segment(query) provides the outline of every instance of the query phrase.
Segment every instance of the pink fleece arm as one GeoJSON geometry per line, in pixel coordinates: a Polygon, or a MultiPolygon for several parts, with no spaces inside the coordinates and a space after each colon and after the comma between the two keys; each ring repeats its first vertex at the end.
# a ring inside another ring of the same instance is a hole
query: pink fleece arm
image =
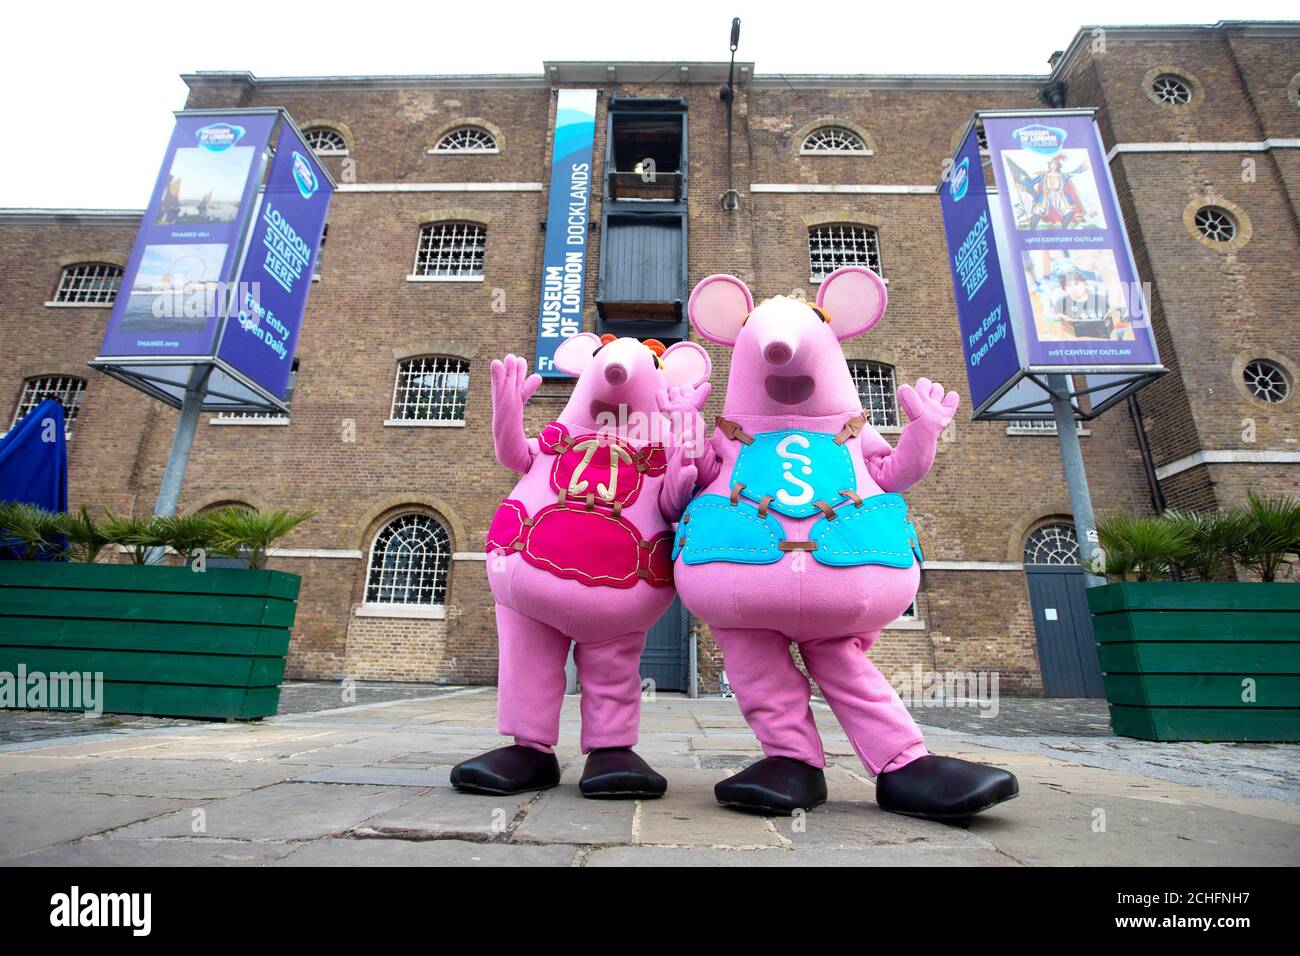
{"type": "Polygon", "coordinates": [[[939,433],[927,421],[912,421],[903,428],[896,447],[890,451],[877,453],[874,447],[864,443],[864,461],[871,476],[885,492],[903,492],[924,478],[932,466],[936,455],[939,433]]]}
{"type": "Polygon", "coordinates": [[[537,438],[529,439],[524,431],[522,421],[522,409],[503,411],[500,406],[494,406],[493,415],[493,435],[495,456],[498,462],[504,467],[522,474],[527,472],[540,451],[537,438]]]}

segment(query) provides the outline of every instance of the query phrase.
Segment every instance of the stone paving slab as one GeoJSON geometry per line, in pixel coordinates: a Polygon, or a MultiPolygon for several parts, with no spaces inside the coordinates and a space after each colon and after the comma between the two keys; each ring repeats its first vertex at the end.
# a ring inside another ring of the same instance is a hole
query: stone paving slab
{"type": "Polygon", "coordinates": [[[512,842],[531,843],[564,843],[577,845],[629,843],[633,841],[634,824],[638,805],[636,801],[593,800],[582,797],[576,786],[577,777],[571,777],[561,786],[542,792],[511,836],[512,842]]]}
{"type": "Polygon", "coordinates": [[[141,866],[176,867],[213,866],[221,867],[262,866],[287,856],[298,848],[297,843],[234,841],[205,839],[138,840],[134,839],[93,839],[56,846],[0,863],[7,866],[92,867],[141,866]]]}
{"type": "Polygon", "coordinates": [[[196,834],[194,811],[186,810],[117,831],[113,836],[128,839],[171,837],[205,837],[252,840],[307,840],[342,834],[420,792],[414,788],[297,783],[282,783],[239,796],[202,805],[204,830],[196,834]]]}
{"type": "Polygon", "coordinates": [[[655,867],[830,867],[909,866],[932,867],[969,866],[1018,866],[1015,861],[993,850],[975,847],[917,847],[888,845],[849,849],[790,850],[782,848],[737,850],[708,847],[616,847],[594,849],[583,861],[583,866],[598,867],[650,866],[655,867]]]}
{"type": "Polygon", "coordinates": [[[716,782],[725,777],[726,773],[699,770],[674,773],[667,793],[662,799],[643,802],[637,828],[637,842],[644,844],[684,844],[733,847],[780,846],[782,842],[773,825],[764,817],[727,810],[718,804],[713,789],[716,782]]]}
{"type": "Polygon", "coordinates": [[[3,789],[7,792],[74,793],[151,796],[201,800],[235,796],[274,784],[308,771],[302,766],[284,766],[266,762],[232,763],[221,761],[142,759],[132,756],[89,760],[69,766],[46,770],[36,770],[4,777],[3,789]]]}
{"type": "Polygon", "coordinates": [[[396,767],[338,767],[324,769],[293,777],[292,782],[307,782],[341,784],[364,784],[388,786],[429,787],[451,788],[448,770],[430,770],[396,767]]]}
{"type": "Polygon", "coordinates": [[[531,793],[509,796],[494,796],[459,793],[445,787],[422,793],[374,816],[354,832],[360,836],[385,836],[420,840],[458,838],[483,841],[499,838],[504,839],[523,809],[536,800],[537,794],[531,793]]]}
{"type": "Polygon", "coordinates": [[[274,866],[566,866],[572,865],[576,850],[574,846],[556,845],[552,846],[493,844],[448,840],[412,841],[388,839],[329,839],[303,845],[285,858],[275,861],[274,866]]]}
{"type": "Polygon", "coordinates": [[[175,811],[194,804],[190,801],[152,797],[133,797],[78,794],[18,793],[7,790],[0,795],[0,859],[5,859],[34,850],[106,831],[175,811]]]}

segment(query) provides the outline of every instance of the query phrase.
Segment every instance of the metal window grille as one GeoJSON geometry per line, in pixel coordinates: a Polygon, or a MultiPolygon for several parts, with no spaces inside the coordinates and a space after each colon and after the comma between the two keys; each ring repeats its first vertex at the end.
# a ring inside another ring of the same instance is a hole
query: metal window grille
{"type": "MultiPolygon", "coordinates": [[[[1056,421],[1048,419],[1031,419],[1027,420],[1011,420],[1006,423],[1008,431],[1040,432],[1046,434],[1055,435],[1057,431],[1056,421]]],[[[1083,422],[1079,420],[1076,424],[1076,430],[1081,433],[1085,430],[1083,422]]]]}
{"type": "Polygon", "coordinates": [[[989,150],[987,138],[987,134],[982,122],[977,122],[976,127],[976,132],[978,148],[981,153],[987,153],[989,150]]]}
{"type": "Polygon", "coordinates": [[[1162,74],[1154,79],[1152,83],[1152,89],[1156,97],[1160,102],[1172,105],[1184,105],[1190,102],[1192,94],[1189,84],[1181,78],[1170,74],[1162,74]]]}
{"type": "Polygon", "coordinates": [[[882,274],[877,231],[873,228],[849,224],[828,224],[809,228],[809,248],[811,281],[819,281],[836,269],[849,265],[867,266],[878,274],[882,274]]]}
{"type": "Polygon", "coordinates": [[[90,262],[70,265],[63,270],[54,298],[54,302],[81,304],[113,304],[123,275],[123,269],[117,265],[90,262]]]}
{"type": "Polygon", "coordinates": [[[802,152],[867,152],[867,146],[860,136],[847,128],[836,126],[827,126],[815,130],[805,138],[802,148],[802,152]]]}
{"type": "Polygon", "coordinates": [[[498,148],[494,136],[486,130],[479,127],[466,126],[458,128],[450,131],[441,137],[436,145],[435,150],[443,152],[473,152],[490,151],[498,148]]]}
{"type": "Polygon", "coordinates": [[[84,394],[85,380],[72,376],[43,376],[26,380],[11,424],[11,428],[47,398],[57,399],[63,405],[65,421],[65,436],[71,439],[75,422],[84,394]]]}
{"type": "Polygon", "coordinates": [[[900,421],[895,389],[895,375],[893,367],[885,364],[867,361],[855,360],[848,363],[851,376],[858,390],[862,408],[868,412],[873,427],[897,427],[900,421]]]}
{"type": "Polygon", "coordinates": [[[421,228],[415,263],[415,274],[421,276],[460,277],[482,276],[486,241],[486,230],[483,226],[460,222],[430,223],[421,228]]]}
{"type": "Polygon", "coordinates": [[[372,544],[367,573],[366,604],[435,606],[445,604],[451,553],[450,537],[444,526],[428,514],[408,513],[396,517],[382,528],[372,544]]]}
{"type": "Polygon", "coordinates": [[[1236,237],[1237,231],[1236,222],[1230,213],[1218,207],[1208,206],[1200,208],[1195,214],[1194,222],[1197,229],[1204,238],[1217,242],[1230,242],[1236,237]]]}
{"type": "Polygon", "coordinates": [[[1079,563],[1079,548],[1074,526],[1067,523],[1056,523],[1042,526],[1031,534],[1026,543],[1024,557],[1024,564],[1057,565],[1074,565],[1079,563]]]}
{"type": "MultiPolygon", "coordinates": [[[[218,418],[222,420],[272,420],[287,419],[290,414],[271,410],[260,410],[258,411],[228,411],[219,413],[218,418]]],[[[291,370],[284,398],[285,404],[291,406],[299,367],[299,360],[295,358],[292,363],[291,370]]]]}
{"type": "Polygon", "coordinates": [[[468,391],[469,364],[466,360],[443,356],[427,356],[399,362],[390,417],[395,420],[464,422],[468,391]]]}
{"type": "Polygon", "coordinates": [[[305,129],[303,133],[306,145],[318,154],[323,154],[347,152],[348,148],[346,141],[342,134],[334,129],[322,126],[305,129]]]}
{"type": "Polygon", "coordinates": [[[1285,372],[1280,366],[1266,360],[1257,359],[1248,363],[1243,370],[1243,377],[1248,388],[1255,397],[1269,403],[1275,404],[1286,400],[1290,391],[1290,382],[1285,372]]]}

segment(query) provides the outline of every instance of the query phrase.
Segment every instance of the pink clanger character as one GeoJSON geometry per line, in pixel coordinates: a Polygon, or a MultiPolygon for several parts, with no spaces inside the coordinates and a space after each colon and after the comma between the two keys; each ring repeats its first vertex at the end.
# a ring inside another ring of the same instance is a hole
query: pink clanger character
{"type": "Polygon", "coordinates": [[[690,495],[690,472],[673,488],[665,483],[668,456],[680,451],[660,404],[687,407],[696,415],[707,396],[711,362],[701,346],[684,341],[666,349],[659,343],[581,333],[565,340],[555,352],[555,367],[578,378],[570,398],[558,418],[531,439],[523,429],[523,407],[542,381],[515,355],[492,363],[493,435],[497,461],[523,476],[495,514],[486,539],[488,580],[495,600],[499,639],[499,731],[515,743],[466,760],[452,769],[451,784],[466,792],[505,794],[556,786],[561,772],[554,752],[566,682],[565,667],[571,644],[581,685],[581,750],[589,755],[579,788],[586,797],[641,798],[662,796],[668,784],[632,750],[638,739],[641,687],[639,664],[648,629],[673,602],[672,527],[690,495]]]}
{"type": "Polygon", "coordinates": [[[904,613],[919,589],[921,550],[901,493],[924,477],[934,462],[940,434],[958,409],[958,395],[924,378],[897,391],[909,420],[893,448],[871,427],[839,342],[867,332],[882,318],[886,303],[885,283],[869,269],[845,266],[823,279],[814,305],[780,295],[755,307],[747,286],[732,276],[714,275],[697,284],[689,300],[690,321],[703,338],[734,348],[724,407],[711,439],[694,459],[675,458],[670,465],[670,482],[696,478],[700,489],[680,520],[674,548],[676,586],[686,608],[707,623],[724,656],[726,673],[746,719],[762,744],[766,758],[717,785],[716,796],[725,805],[756,812],[787,813],[825,801],[824,753],[809,704],[810,685],[791,660],[792,641],[876,784],[877,801],[886,810],[941,819],[967,816],[1017,795],[1017,780],[1005,771],[927,753],[921,732],[894,690],[865,654],[884,626],[904,613]]]}

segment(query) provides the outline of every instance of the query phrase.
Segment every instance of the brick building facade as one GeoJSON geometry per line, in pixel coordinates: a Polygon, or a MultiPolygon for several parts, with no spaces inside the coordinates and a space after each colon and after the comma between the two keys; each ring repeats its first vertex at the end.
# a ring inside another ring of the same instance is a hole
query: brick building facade
{"type": "MultiPolygon", "coordinates": [[[[879,382],[934,378],[959,391],[970,409],[935,184],[972,110],[1095,106],[1140,272],[1149,283],[1161,357],[1172,373],[1139,394],[1151,460],[1148,470],[1131,410],[1122,404],[1087,426],[1082,441],[1096,510],[1151,511],[1157,490],[1171,506],[1207,508],[1242,500],[1248,488],[1293,493],[1300,485],[1296,279],[1300,248],[1300,25],[1227,23],[1209,27],[1083,29],[1043,76],[766,76],[737,63],[731,154],[726,151],[725,63],[547,62],[539,75],[258,79],[247,73],[188,74],[188,108],[284,107],[316,140],[339,185],[301,337],[290,418],[203,418],[180,501],[186,511],[225,502],[317,509],[317,516],[288,537],[272,564],[304,578],[290,661],[291,676],[493,683],[496,633],[481,551],[492,512],[513,481],[492,459],[487,362],[507,352],[533,357],[556,88],[598,88],[592,242],[600,243],[608,104],[636,98],[678,102],[686,117],[687,288],[711,272],[736,273],[761,297],[814,294],[809,253],[825,226],[850,227],[849,244],[873,235],[891,306],[877,330],[846,343],[846,353],[879,382]],[[435,602],[378,603],[366,579],[372,550],[392,533],[391,521],[414,514],[439,536],[428,552],[449,570],[435,602]],[[394,394],[403,363],[433,357],[468,377],[462,417],[405,418],[394,394]],[[422,226],[469,223],[486,236],[480,269],[455,281],[417,274],[422,226]],[[738,210],[719,206],[729,182],[741,194],[738,210]]],[[[1043,685],[1025,566],[1027,545],[1067,533],[1070,512],[1053,432],[959,417],[929,477],[908,495],[928,557],[914,615],[886,630],[872,653],[883,669],[998,670],[1003,690],[1041,693],[1043,685]]],[[[71,503],[144,514],[152,508],[177,414],[84,365],[97,354],[109,309],[74,290],[84,264],[125,265],[140,214],[86,210],[0,211],[0,397],[14,407],[45,388],[70,387],[79,401],[70,451],[71,503]]],[[[528,406],[527,425],[533,432],[563,407],[568,387],[548,382],[528,406]]],[[[716,690],[720,661],[705,627],[692,624],[702,691],[716,690]]],[[[586,329],[600,330],[597,256],[588,268],[586,329]]],[[[717,384],[725,380],[729,356],[711,345],[717,384]]],[[[879,408],[879,429],[889,437],[890,408],[879,408]]]]}

